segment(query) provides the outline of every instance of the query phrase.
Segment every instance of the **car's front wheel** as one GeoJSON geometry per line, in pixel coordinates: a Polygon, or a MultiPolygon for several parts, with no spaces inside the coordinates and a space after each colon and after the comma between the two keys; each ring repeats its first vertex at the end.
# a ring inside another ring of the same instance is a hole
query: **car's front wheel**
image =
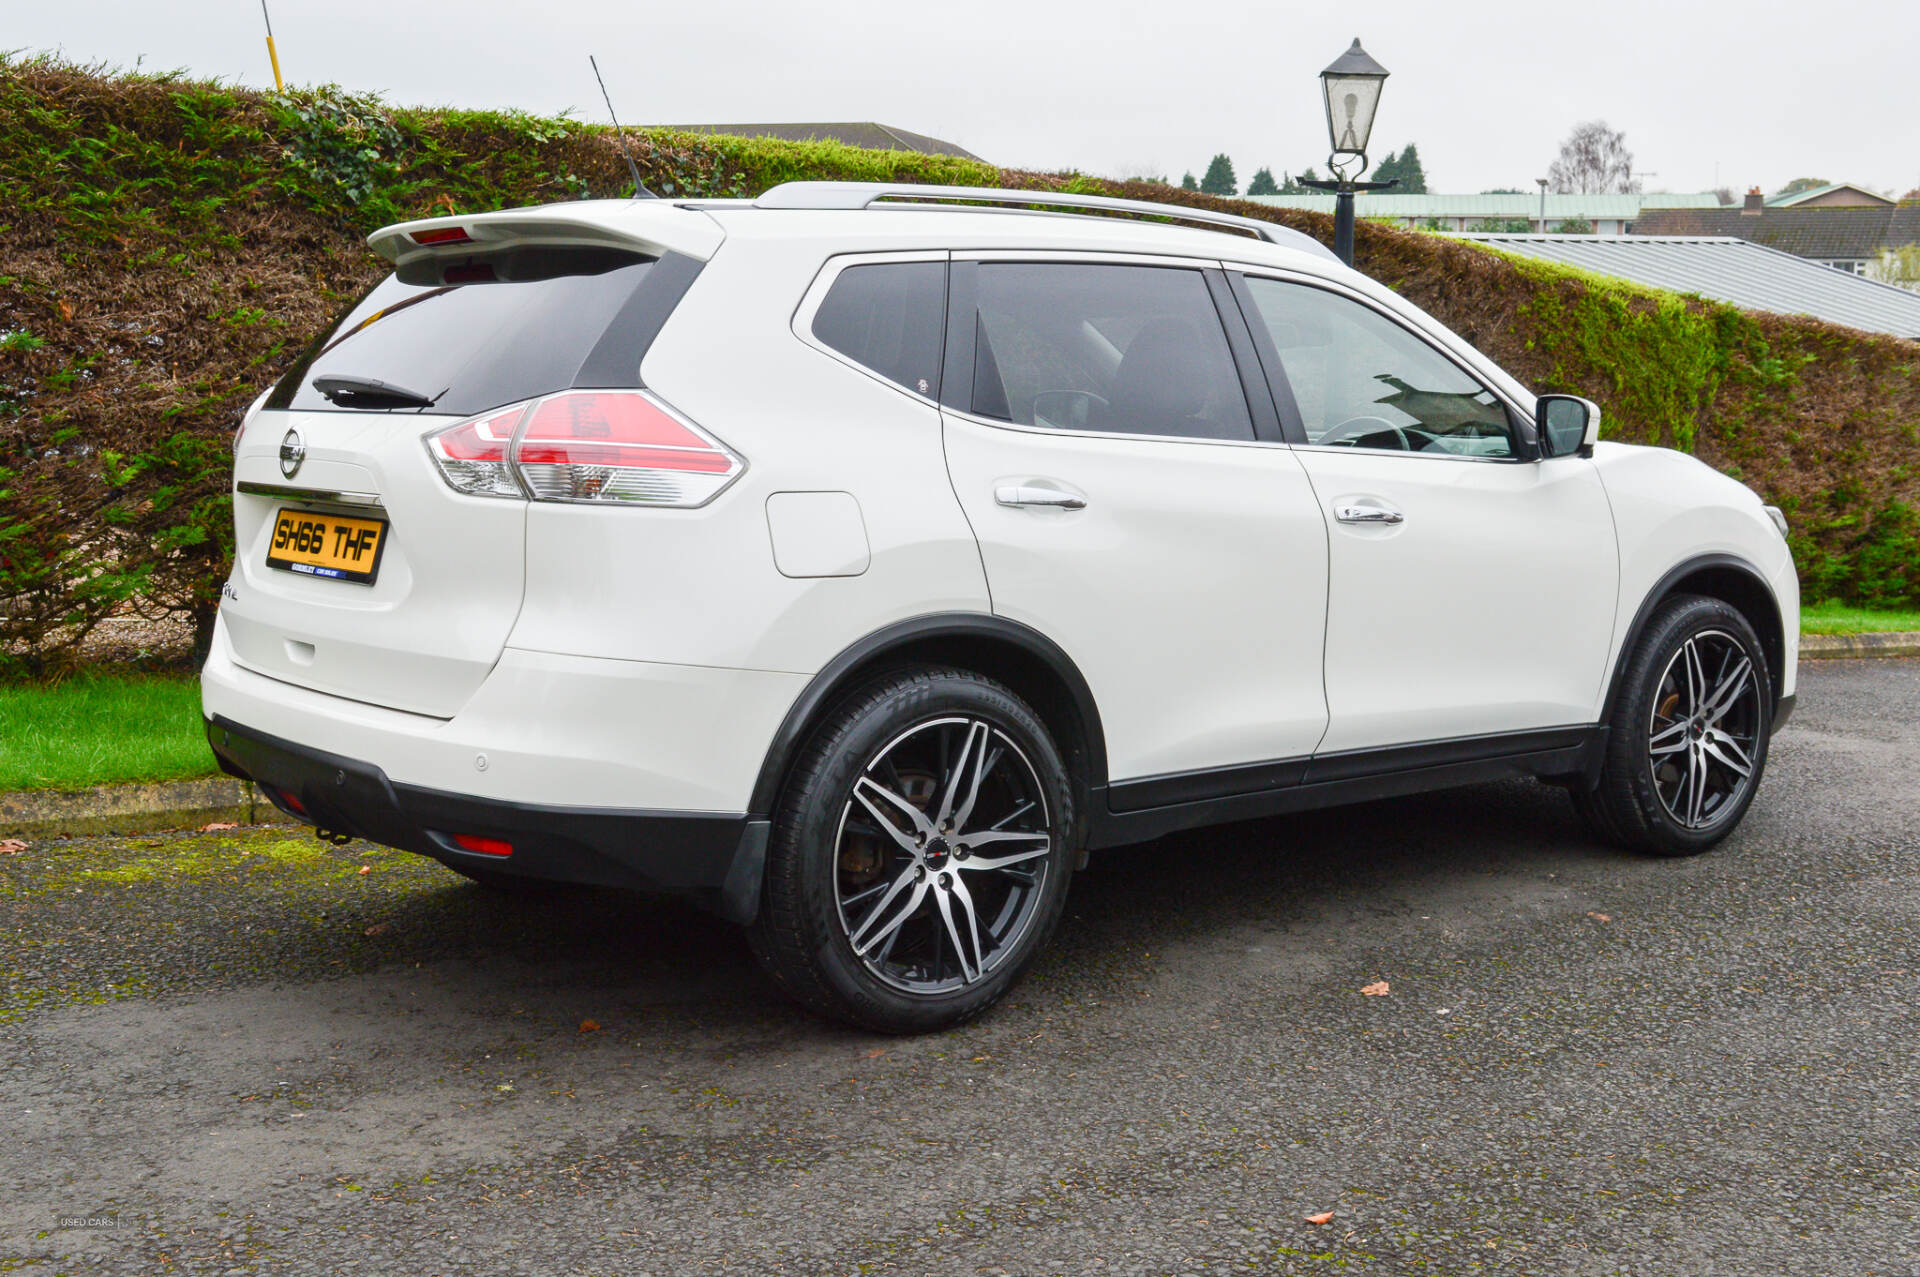
{"type": "Polygon", "coordinates": [[[1573,791],[1577,807],[1601,836],[1646,853],[1668,856],[1692,855],[1709,849],[1734,831],[1754,798],[1767,760],[1773,687],[1765,651],[1747,618],[1724,601],[1700,596],[1681,596],[1665,601],[1649,622],[1629,664],[1612,718],[1605,760],[1597,789],[1573,791]]]}
{"type": "Polygon", "coordinates": [[[993,1004],[1016,982],[1059,922],[1076,856],[1072,789],[1059,751],[1039,717],[1010,690],[977,674],[954,669],[918,669],[887,676],[851,697],[813,734],[784,790],[770,847],[762,907],[750,934],[754,951],[776,982],[803,1004],[823,1014],[885,1032],[925,1032],[969,1019],[993,1004]]]}

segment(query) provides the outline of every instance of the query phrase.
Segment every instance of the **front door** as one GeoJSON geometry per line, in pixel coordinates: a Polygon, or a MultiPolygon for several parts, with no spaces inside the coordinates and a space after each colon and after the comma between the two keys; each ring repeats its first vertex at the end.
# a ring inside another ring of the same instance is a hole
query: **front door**
{"type": "Polygon", "coordinates": [[[1102,715],[1116,807],[1157,805],[1285,783],[1322,737],[1327,719],[1321,676],[1328,538],[1305,474],[1290,448],[1257,439],[1247,397],[1206,272],[1190,265],[1076,261],[955,261],[944,431],[950,476],[980,545],[994,611],[1047,634],[1077,663],[1102,715]],[[1170,778],[1126,793],[1125,780],[1170,778]]]}
{"type": "Polygon", "coordinates": [[[1329,595],[1325,674],[1330,722],[1321,754],[1589,723],[1594,717],[1612,634],[1618,578],[1615,532],[1604,488],[1591,462],[1577,455],[1532,462],[1509,407],[1456,361],[1388,314],[1357,298],[1302,282],[1249,276],[1243,281],[1252,321],[1263,325],[1282,370],[1281,407],[1303,438],[1298,450],[1330,532],[1329,595]]]}

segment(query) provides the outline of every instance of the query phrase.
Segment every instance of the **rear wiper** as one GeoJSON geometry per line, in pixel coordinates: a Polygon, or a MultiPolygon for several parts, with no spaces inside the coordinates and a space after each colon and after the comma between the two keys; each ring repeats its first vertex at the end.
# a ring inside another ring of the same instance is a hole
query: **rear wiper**
{"type": "Polygon", "coordinates": [[[435,398],[375,378],[350,375],[327,374],[312,379],[312,386],[330,401],[343,407],[385,408],[392,407],[431,407],[435,398]]]}

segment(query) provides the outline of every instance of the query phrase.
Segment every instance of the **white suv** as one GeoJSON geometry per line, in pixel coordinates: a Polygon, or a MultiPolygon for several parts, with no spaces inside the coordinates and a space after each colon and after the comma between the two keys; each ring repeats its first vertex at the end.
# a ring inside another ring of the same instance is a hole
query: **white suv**
{"type": "Polygon", "coordinates": [[[1656,854],[1697,853],[1729,834],[1754,798],[1773,731],[1793,706],[1799,602],[1782,519],[1742,485],[1675,451],[1597,443],[1598,410],[1580,398],[1533,395],[1436,321],[1293,231],[1195,210],[1032,192],[798,183],[750,201],[606,201],[408,222],[371,237],[395,267],[251,410],[236,440],[236,557],[202,684],[210,739],[224,766],[321,830],[417,851],[493,886],[561,880],[682,893],[745,926],[770,973],[806,1006],[881,1030],[920,1031],[974,1016],[1005,992],[1046,941],[1085,853],[1206,824],[1515,775],[1559,782],[1610,839],[1656,854]]]}

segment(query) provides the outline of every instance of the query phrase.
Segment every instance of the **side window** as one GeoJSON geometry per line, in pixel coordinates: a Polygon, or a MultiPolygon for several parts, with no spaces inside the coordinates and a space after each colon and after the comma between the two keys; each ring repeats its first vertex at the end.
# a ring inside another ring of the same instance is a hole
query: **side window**
{"type": "Polygon", "coordinates": [[[1250,440],[1254,431],[1222,325],[1204,278],[1199,270],[1121,265],[982,262],[977,271],[977,325],[971,401],[974,413],[1023,425],[1134,434],[1250,440]]]}
{"type": "Polygon", "coordinates": [[[1501,402],[1486,388],[1420,338],[1374,310],[1325,289],[1248,276],[1247,288],[1271,337],[1299,411],[1309,444],[1501,458],[1514,457],[1512,426],[1501,402]]]}
{"type": "Polygon", "coordinates": [[[813,319],[812,332],[818,340],[865,367],[913,391],[932,398],[938,397],[946,311],[946,263],[936,262],[876,263],[850,266],[840,273],[813,319]]]}

